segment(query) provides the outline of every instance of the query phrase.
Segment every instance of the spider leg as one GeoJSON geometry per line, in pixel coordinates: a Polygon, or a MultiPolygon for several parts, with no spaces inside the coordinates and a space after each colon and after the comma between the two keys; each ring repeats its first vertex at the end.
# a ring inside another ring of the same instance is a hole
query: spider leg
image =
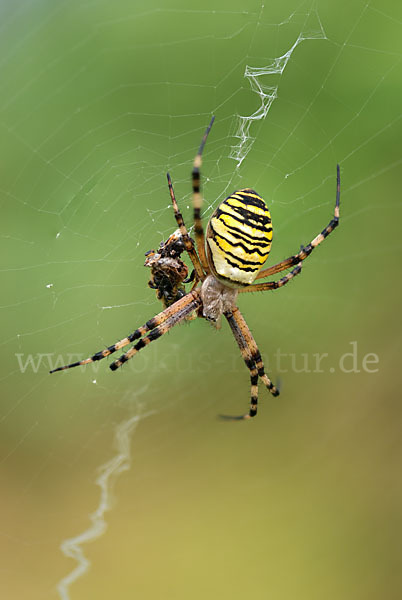
{"type": "MultiPolygon", "coordinates": [[[[185,306],[174,312],[171,316],[156,327],[145,337],[140,340],[134,346],[108,366],[114,371],[120,367],[143,348],[150,343],[160,337],[181,321],[192,312],[201,306],[202,302],[198,291],[194,291],[186,296],[194,295],[192,301],[185,306]]],[[[176,306],[181,301],[178,301],[171,306],[176,306]]]]}
{"type": "Polygon", "coordinates": [[[223,416],[223,418],[230,420],[238,420],[249,419],[253,417],[257,414],[258,397],[258,389],[257,385],[258,377],[260,377],[267,388],[273,396],[279,396],[279,389],[275,387],[265,372],[264,365],[256,343],[238,307],[234,307],[232,311],[225,314],[241,352],[246,365],[250,369],[251,389],[251,399],[249,412],[241,416],[223,416]]]}
{"type": "Polygon", "coordinates": [[[238,307],[233,310],[233,316],[248,346],[252,358],[255,362],[258,372],[258,374],[267,388],[273,396],[278,396],[280,392],[278,388],[274,386],[272,382],[265,372],[264,364],[256,343],[248,326],[238,307]]]}
{"type": "Polygon", "coordinates": [[[122,348],[128,345],[132,342],[140,338],[146,333],[152,330],[173,316],[178,312],[189,305],[191,305],[199,296],[199,291],[195,291],[188,294],[161,312],[151,319],[144,325],[133,332],[130,335],[105,349],[94,354],[93,356],[78,362],[72,363],[52,370],[51,373],[91,363],[102,359],[122,348]]]}
{"type": "Polygon", "coordinates": [[[260,291],[271,290],[277,289],[288,283],[291,279],[300,273],[302,268],[302,264],[300,261],[299,264],[286,275],[277,281],[269,282],[263,282],[259,284],[252,284],[238,290],[239,293],[260,291]]]}
{"type": "Polygon", "coordinates": [[[188,253],[198,279],[198,280],[202,281],[206,278],[199,258],[196,251],[192,240],[189,235],[181,213],[179,210],[175,196],[170,174],[167,172],[167,179],[175,217],[177,224],[180,230],[187,253],[188,253]]]}
{"type": "Polygon", "coordinates": [[[195,277],[195,273],[194,268],[191,273],[187,278],[183,280],[183,283],[190,283],[194,281],[195,277]]]}
{"type": "Polygon", "coordinates": [[[192,178],[193,203],[194,213],[194,230],[197,249],[200,260],[203,268],[206,273],[209,273],[209,267],[205,252],[205,240],[203,227],[201,217],[201,210],[203,199],[200,190],[201,173],[200,171],[202,164],[202,153],[209,133],[213,124],[215,117],[213,116],[204,134],[198,151],[193,163],[192,178]]]}
{"type": "Polygon", "coordinates": [[[252,418],[257,414],[258,396],[258,370],[255,361],[252,356],[250,349],[234,317],[234,312],[227,312],[224,313],[227,320],[238,345],[243,359],[250,372],[251,394],[250,405],[250,409],[248,414],[237,416],[221,415],[221,418],[228,420],[240,420],[252,418]]]}
{"type": "Polygon", "coordinates": [[[256,279],[263,278],[280,272],[306,259],[311,253],[339,224],[339,216],[340,212],[339,208],[340,200],[340,168],[337,164],[337,177],[336,202],[334,212],[334,217],[324,229],[306,246],[301,249],[298,253],[279,263],[259,272],[256,279]]]}

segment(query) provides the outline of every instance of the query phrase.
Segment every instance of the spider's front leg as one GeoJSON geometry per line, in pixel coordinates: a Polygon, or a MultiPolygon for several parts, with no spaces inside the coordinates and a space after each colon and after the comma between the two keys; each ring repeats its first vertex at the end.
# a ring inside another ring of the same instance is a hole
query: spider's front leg
{"type": "Polygon", "coordinates": [[[115,371],[146,346],[166,333],[173,327],[180,322],[184,320],[202,305],[200,294],[198,290],[194,290],[188,294],[181,300],[178,301],[170,307],[173,311],[168,319],[166,319],[156,327],[151,330],[149,334],[144,337],[125,353],[109,365],[111,370],[115,371]],[[181,302],[185,299],[189,300],[186,305],[182,306],[181,302]]]}
{"type": "Polygon", "coordinates": [[[228,415],[220,415],[221,418],[227,420],[242,420],[252,418],[257,414],[258,396],[258,371],[255,362],[252,358],[246,342],[237,325],[232,312],[226,312],[225,316],[232,330],[234,336],[238,345],[243,359],[250,372],[251,393],[250,404],[250,409],[248,414],[236,416],[228,415]]]}
{"type": "Polygon", "coordinates": [[[250,419],[257,415],[258,397],[258,377],[260,377],[267,388],[271,392],[273,396],[279,396],[279,389],[273,385],[271,381],[265,373],[264,365],[260,353],[253,337],[247,325],[238,308],[234,307],[231,312],[224,313],[241,352],[244,361],[250,372],[251,392],[250,406],[249,413],[240,416],[220,415],[224,420],[239,420],[250,419]]]}
{"type": "Polygon", "coordinates": [[[249,349],[252,358],[255,362],[258,372],[259,377],[261,378],[264,384],[273,396],[278,396],[280,393],[279,388],[275,386],[265,372],[264,364],[258,348],[253,336],[245,320],[237,306],[235,311],[232,312],[237,325],[243,336],[249,349]]]}
{"type": "Polygon", "coordinates": [[[86,359],[60,367],[53,369],[50,373],[64,370],[98,361],[106,357],[120,349],[139,339],[147,333],[151,332],[164,323],[182,311],[188,311],[184,313],[189,314],[196,308],[198,308],[198,303],[199,292],[194,290],[155,316],[142,326],[126,337],[105,349],[98,352],[86,359]],[[193,306],[196,301],[196,305],[192,309],[187,308],[193,306]]]}

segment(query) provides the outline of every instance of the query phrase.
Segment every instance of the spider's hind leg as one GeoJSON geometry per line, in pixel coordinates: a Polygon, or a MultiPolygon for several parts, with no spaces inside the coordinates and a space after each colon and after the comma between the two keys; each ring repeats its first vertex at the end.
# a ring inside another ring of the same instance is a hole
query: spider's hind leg
{"type": "MultiPolygon", "coordinates": [[[[334,216],[329,223],[310,243],[305,246],[302,246],[298,253],[268,268],[262,270],[257,274],[256,279],[264,278],[280,272],[287,269],[300,262],[306,259],[318,245],[322,243],[335,228],[339,225],[340,211],[340,168],[338,163],[337,167],[336,190],[336,200],[334,212],[334,216]]],[[[270,288],[258,288],[261,289],[272,289],[270,288]]]]}
{"type": "Polygon", "coordinates": [[[204,134],[198,151],[193,163],[192,178],[193,207],[194,225],[194,230],[197,249],[201,264],[205,272],[209,274],[209,268],[207,258],[205,252],[205,237],[202,222],[202,214],[201,214],[203,199],[201,192],[201,177],[202,155],[206,141],[215,119],[213,115],[211,120],[204,134]]]}
{"type": "Polygon", "coordinates": [[[192,240],[189,235],[183,219],[183,217],[178,207],[170,175],[168,172],[167,175],[168,185],[174,211],[174,215],[182,237],[185,248],[193,265],[198,281],[204,281],[205,277],[202,265],[196,251],[192,240]]]}

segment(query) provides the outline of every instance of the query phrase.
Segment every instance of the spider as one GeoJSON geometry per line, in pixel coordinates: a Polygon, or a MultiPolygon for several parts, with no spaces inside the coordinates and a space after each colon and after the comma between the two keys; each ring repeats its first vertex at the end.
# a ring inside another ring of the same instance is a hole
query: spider
{"type": "Polygon", "coordinates": [[[234,420],[250,419],[257,414],[259,377],[273,396],[278,396],[279,392],[265,372],[263,362],[256,343],[236,303],[238,293],[272,290],[280,288],[301,272],[302,263],[312,252],[335,228],[339,222],[340,188],[340,168],[337,164],[337,180],[334,216],[327,226],[307,246],[301,246],[299,252],[270,267],[262,269],[270,251],[272,240],[272,224],[269,209],[260,195],[250,187],[238,190],[221,202],[209,220],[205,237],[201,216],[202,198],[200,190],[202,155],[207,138],[214,121],[213,116],[204,134],[193,164],[192,181],[195,244],[190,237],[178,207],[170,175],[166,174],[174,213],[180,234],[176,232],[160,248],[158,252],[150,251],[147,261],[153,270],[152,287],[156,287],[166,308],[122,340],[84,360],[54,369],[51,373],[90,363],[104,358],[137,340],[136,344],[109,365],[114,372],[148,344],[159,338],[177,324],[194,316],[205,318],[217,327],[222,315],[226,318],[250,374],[251,398],[249,412],[243,415],[225,417],[234,420]],[[184,284],[188,269],[182,267],[180,256],[184,248],[188,254],[194,269],[194,283],[190,292],[185,293],[184,284]],[[281,272],[292,267],[291,271],[277,281],[254,282],[281,272]],[[166,269],[160,262],[161,258],[179,259],[178,267],[166,269]],[[162,285],[156,276],[165,270],[166,278],[162,285]]]}

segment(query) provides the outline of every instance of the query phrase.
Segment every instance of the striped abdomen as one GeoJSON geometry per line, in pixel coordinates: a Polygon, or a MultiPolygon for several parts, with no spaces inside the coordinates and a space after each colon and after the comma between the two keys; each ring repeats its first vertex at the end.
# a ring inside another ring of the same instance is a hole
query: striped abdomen
{"type": "Polygon", "coordinates": [[[247,285],[253,282],[269,254],[272,241],[272,227],[270,213],[263,199],[253,190],[248,188],[235,192],[221,203],[213,214],[208,224],[206,239],[206,248],[209,265],[214,275],[229,286],[247,285]]]}

